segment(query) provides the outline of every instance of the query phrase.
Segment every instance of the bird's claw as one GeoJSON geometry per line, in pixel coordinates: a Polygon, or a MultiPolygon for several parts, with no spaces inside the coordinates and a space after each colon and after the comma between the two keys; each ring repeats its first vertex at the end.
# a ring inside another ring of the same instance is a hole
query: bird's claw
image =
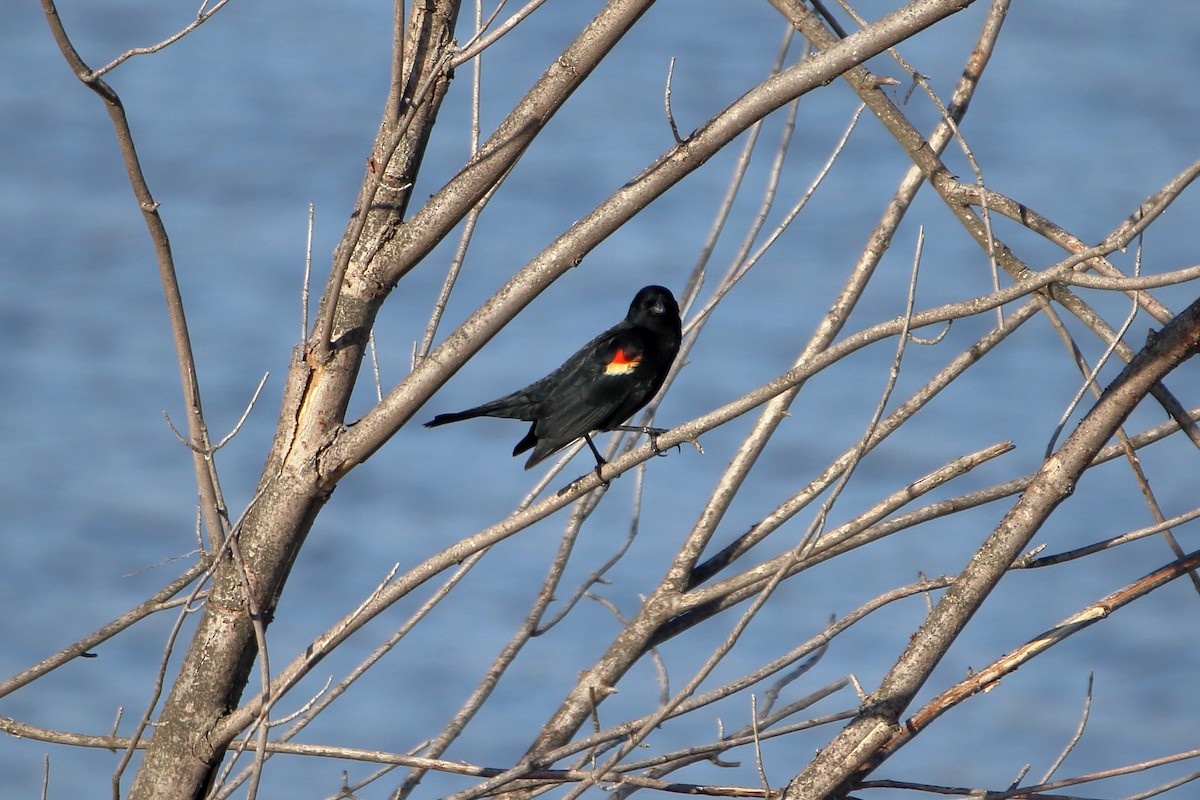
{"type": "Polygon", "coordinates": [[[556,496],[562,496],[570,491],[583,481],[593,474],[599,479],[599,488],[608,489],[611,485],[611,480],[603,478],[601,471],[604,464],[598,464],[593,471],[578,478],[565,486],[556,493],[556,496]]]}
{"type": "MultiPolygon", "coordinates": [[[[618,431],[622,431],[646,435],[650,442],[653,452],[655,456],[664,456],[668,453],[659,447],[658,442],[659,437],[669,432],[669,429],[645,426],[615,426],[611,430],[618,431]]],[[[680,444],[675,444],[675,449],[680,449],[680,444]]]]}
{"type": "MultiPolygon", "coordinates": [[[[660,457],[665,457],[668,453],[660,447],[658,441],[659,437],[667,433],[669,429],[651,428],[647,428],[646,430],[654,455],[660,457]]],[[[678,452],[681,448],[680,445],[678,442],[674,447],[678,452]]]]}

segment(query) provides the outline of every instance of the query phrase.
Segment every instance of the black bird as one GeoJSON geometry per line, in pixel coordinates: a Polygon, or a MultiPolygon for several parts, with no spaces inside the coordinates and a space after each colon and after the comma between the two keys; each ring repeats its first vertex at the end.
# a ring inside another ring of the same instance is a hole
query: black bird
{"type": "Polygon", "coordinates": [[[637,292],[625,319],[589,342],[551,374],[511,394],[465,411],[438,415],[424,426],[432,427],[471,418],[485,416],[517,419],[532,422],[529,432],[515,445],[513,456],[532,450],[524,469],[533,466],[581,437],[588,442],[600,466],[604,462],[589,435],[593,432],[614,430],[649,402],[661,387],[681,345],[681,324],[678,304],[669,289],[651,284],[637,292]]]}

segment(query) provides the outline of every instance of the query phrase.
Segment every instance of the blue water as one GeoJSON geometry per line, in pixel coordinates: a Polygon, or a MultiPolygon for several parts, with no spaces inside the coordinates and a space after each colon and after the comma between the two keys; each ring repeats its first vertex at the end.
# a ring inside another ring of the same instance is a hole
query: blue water
{"type": "MultiPolygon", "coordinates": [[[[152,252],[100,102],[70,75],[33,3],[8,7],[0,30],[0,262],[0,442],[2,674],[13,674],[120,614],[176,575],[195,545],[195,491],[190,457],[163,420],[164,410],[182,428],[179,382],[152,252]]],[[[199,31],[158,55],[132,59],[108,77],[127,105],[147,178],[163,210],[185,295],[210,428],[220,437],[236,422],[263,373],[272,375],[244,429],[217,458],[231,510],[245,507],[270,441],[290,349],[298,339],[307,206],[315,203],[314,272],[318,290],[354,199],[385,94],[389,11],[385,3],[233,3],[199,31]]],[[[1095,242],[1197,156],[1200,5],[1105,2],[1017,4],[963,129],[989,184],[1095,242]]],[[[670,146],[661,86],[674,54],[673,113],[686,133],[764,76],[783,32],[768,4],[664,1],[648,13],[529,151],[483,217],[443,334],[546,244],[670,146]]],[[[1074,731],[1090,671],[1097,676],[1090,726],[1063,775],[1111,767],[1196,747],[1197,596],[1182,580],[1081,634],[943,719],[878,775],[1002,789],[1026,762],[1038,777],[1074,731]]],[[[411,425],[341,484],[302,551],[270,635],[277,665],[359,603],[396,562],[404,567],[507,515],[535,480],[507,455],[522,430],[501,420],[430,430],[411,425]]],[[[829,303],[905,167],[902,151],[867,114],[820,193],[715,318],[661,409],[663,423],[688,421],[787,369],[829,303]]],[[[545,573],[566,517],[559,516],[499,545],[432,619],[299,738],[403,752],[438,732],[520,621],[545,573]]],[[[650,207],[554,285],[438,394],[419,418],[486,400],[540,375],[621,314],[636,287],[652,282],[683,288],[732,168],[734,147],[650,207]]],[[[1079,379],[1048,324],[1034,320],[864,463],[830,518],[833,525],[956,455],[1011,438],[1019,450],[962,480],[966,491],[1032,471],[1079,379]]],[[[786,650],[879,593],[925,574],[956,573],[1008,506],[999,503],[820,566],[787,584],[714,678],[733,677],[786,650]]],[[[727,542],[800,488],[861,433],[878,399],[895,345],[888,341],[812,379],[726,519],[717,540],[727,542]]],[[[929,682],[922,699],[1171,558],[1154,537],[1112,554],[1007,579],[929,682]]],[[[122,734],[142,711],[172,618],[165,614],[0,702],[0,714],[44,727],[106,734],[123,706],[122,734]]],[[[618,630],[607,610],[585,601],[572,623],[535,642],[449,757],[498,766],[523,750],[566,689],[618,630]]],[[[628,616],[659,578],[753,417],[705,436],[703,457],[690,449],[650,463],[639,539],[600,592],[628,616]]],[[[923,194],[849,331],[901,312],[918,224],[926,229],[919,307],[987,292],[987,264],[931,193],[923,194]]],[[[552,2],[485,59],[484,131],[490,130],[600,4],[552,2]]],[[[1151,522],[1127,467],[1116,463],[1088,476],[1037,538],[1056,552],[1151,522]]],[[[50,753],[50,798],[108,797],[113,754],[0,738],[5,797],[37,797],[50,753]]],[[[187,22],[195,4],[66,4],[60,10],[84,59],[97,66],[126,49],[160,40],[187,22]]],[[[852,671],[869,691],[894,661],[925,610],[916,597],[859,624],[789,691],[794,699],[852,671]]],[[[853,94],[837,83],[804,99],[773,220],[804,191],[855,110],[853,94]]],[[[385,388],[402,378],[453,245],[443,245],[395,291],[376,328],[385,388]]],[[[903,53],[943,93],[955,83],[985,11],[981,2],[905,45],[903,53]]],[[[460,70],[414,194],[424,198],[457,172],[468,151],[468,69],[460,70]]],[[[1196,264],[1196,189],[1180,198],[1146,238],[1143,270],[1156,273],[1196,264]]],[[[1142,462],[1168,516],[1196,505],[1196,450],[1176,440],[1145,451],[1142,462]]],[[[563,595],[625,538],[633,477],[623,478],[584,531],[563,595]]],[[[329,797],[359,765],[280,758],[268,768],[263,797],[329,797]]],[[[938,347],[910,347],[895,397],[903,398],[985,330],[991,319],[961,321],[938,347]]],[[[408,598],[315,672],[281,714],[338,678],[418,605],[408,598]]],[[[664,728],[651,743],[666,750],[715,738],[718,715],[732,728],[744,724],[749,700],[741,696],[706,715],[664,728]]],[[[677,690],[732,624],[732,617],[662,649],[677,690]]],[[[724,270],[754,212],[770,155],[759,154],[712,271],[724,270]]],[[[837,726],[764,748],[767,776],[779,786],[837,726]]],[[[654,707],[657,690],[647,665],[602,710],[605,725],[654,707]]],[[[1035,269],[1054,263],[1062,254],[1005,221],[996,230],[1035,269]]],[[[757,785],[751,753],[737,753],[745,769],[692,768],[681,781],[757,785]]],[[[1079,791],[1114,798],[1188,771],[1183,766],[1079,791]]],[[[1194,363],[1169,382],[1186,406],[1200,399],[1194,363]]],[[[762,550],[771,554],[795,542],[812,517],[804,512],[762,550]]],[[[1195,299],[1196,284],[1155,292],[1175,312],[1195,299]]],[[[1119,325],[1128,301],[1089,294],[1087,298],[1119,325]]],[[[431,777],[421,794],[434,797],[464,786],[462,779],[431,777]]],[[[1132,417],[1131,431],[1160,423],[1163,412],[1149,403],[1132,417]]],[[[906,109],[927,129],[934,114],[918,93],[906,109]]],[[[855,707],[846,691],[818,706],[818,714],[855,707]]],[[[1091,336],[1071,325],[1090,359],[1101,351],[1091,336]]],[[[374,392],[365,379],[353,410],[367,410],[374,392]]],[[[1152,322],[1140,316],[1128,339],[1138,343],[1152,322]]],[[[951,168],[969,178],[968,161],[951,151],[951,168]]],[[[392,777],[359,795],[386,797],[392,777]]],[[[778,140],[779,118],[769,121],[763,142],[778,140]]],[[[870,2],[861,10],[874,19],[890,5],[870,2]]],[[[878,58],[875,70],[899,77],[897,66],[878,58]]],[[[1195,527],[1176,531],[1187,550],[1195,527]]],[[[1112,259],[1131,270],[1132,251],[1112,259]]]]}

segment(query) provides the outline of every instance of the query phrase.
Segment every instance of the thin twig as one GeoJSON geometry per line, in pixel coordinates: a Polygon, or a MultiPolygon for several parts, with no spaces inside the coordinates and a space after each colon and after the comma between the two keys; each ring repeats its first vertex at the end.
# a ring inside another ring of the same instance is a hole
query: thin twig
{"type": "Polygon", "coordinates": [[[299,341],[304,342],[308,336],[311,275],[313,233],[315,225],[315,204],[310,201],[308,209],[308,217],[307,221],[305,257],[302,287],[302,329],[299,341]]]}
{"type": "Polygon", "coordinates": [[[754,745],[755,762],[762,789],[765,797],[772,797],[772,791],[765,773],[761,749],[761,741],[759,727],[759,717],[755,695],[751,694],[751,722],[754,745]]]}
{"type": "MultiPolygon", "coordinates": [[[[729,219],[734,203],[740,192],[763,126],[763,120],[759,119],[747,131],[744,145],[738,155],[724,195],[715,215],[708,234],[680,298],[680,304],[685,317],[691,316],[692,307],[704,284],[708,263],[729,219]]],[[[794,31],[789,27],[785,32],[770,73],[778,74],[785,64],[788,51],[794,38],[794,31]]],[[[689,321],[690,335],[685,337],[677,364],[685,362],[700,329],[689,321]]],[[[669,383],[673,376],[668,376],[669,383]]]]}
{"type": "Polygon", "coordinates": [[[227,4],[230,0],[219,0],[210,8],[206,8],[208,0],[199,10],[195,19],[185,27],[166,39],[154,45],[130,49],[123,53],[111,62],[92,73],[93,77],[100,77],[114,69],[125,61],[135,56],[156,53],[175,43],[206,22],[227,4]]]}
{"type": "MultiPolygon", "coordinates": [[[[542,636],[564,619],[595,584],[603,582],[606,573],[619,563],[636,539],[639,528],[642,494],[644,487],[644,470],[639,470],[636,476],[632,511],[628,533],[616,552],[602,565],[591,572],[588,576],[573,592],[567,600],[562,602],[556,613],[548,620],[542,621],[532,634],[536,636],[542,636]]],[[[594,493],[591,497],[595,497],[599,493],[594,493]]]]}
{"type": "Polygon", "coordinates": [[[97,646],[115,636],[143,619],[168,607],[170,599],[189,586],[208,570],[208,559],[203,557],[164,587],[122,615],[67,647],[0,683],[0,697],[3,697],[76,658],[85,656],[97,646]]]}
{"type": "Polygon", "coordinates": [[[1089,677],[1085,696],[1085,700],[1078,725],[1075,732],[1060,754],[1047,770],[1039,782],[1043,784],[1049,782],[1052,777],[1068,756],[1075,748],[1081,739],[1089,719],[1094,687],[1094,671],[1089,673],[1089,677]]]}
{"type": "Polygon", "coordinates": [[[532,0],[516,12],[490,34],[486,36],[481,35],[493,22],[505,4],[506,0],[501,0],[497,7],[488,21],[454,56],[449,63],[450,68],[455,69],[462,64],[478,55],[516,27],[537,9],[547,0],[532,0]]]}
{"type": "Polygon", "coordinates": [[[211,549],[215,549],[223,538],[227,516],[214,459],[201,454],[208,452],[211,446],[203,413],[198,376],[172,250],[166,228],[158,212],[158,203],[151,192],[142,169],[129,122],[118,94],[95,72],[90,69],[76,50],[59,16],[54,0],[41,0],[43,12],[58,47],[77,78],[103,101],[114,128],[127,175],[154,247],[159,276],[164,292],[181,383],[190,442],[194,446],[193,465],[211,549]]]}
{"type": "Polygon", "coordinates": [[[1200,507],[1146,527],[1082,547],[1056,554],[1029,559],[1023,558],[1013,565],[1018,568],[1027,569],[1044,567],[1063,563],[1125,544],[1184,524],[1200,517],[1200,507]]]}
{"type": "Polygon", "coordinates": [[[368,346],[376,397],[376,402],[381,401],[383,395],[382,386],[382,382],[375,336],[374,327],[368,332],[368,346]]]}
{"type": "Polygon", "coordinates": [[[669,63],[664,92],[664,105],[666,117],[676,144],[683,144],[683,139],[680,135],[673,113],[671,102],[671,91],[674,67],[676,62],[676,56],[671,56],[669,63]]]}
{"type": "MultiPolygon", "coordinates": [[[[1048,458],[1053,451],[1056,441],[1087,391],[1092,388],[1098,395],[1099,391],[1096,379],[1100,371],[1108,362],[1136,318],[1139,307],[1138,299],[1135,292],[1131,309],[1124,322],[1090,372],[1085,372],[1083,383],[1067,406],[1053,432],[1044,452],[1044,457],[1048,458]]],[[[1141,238],[1139,237],[1138,251],[1135,260],[1134,278],[1140,277],[1141,251],[1141,238]]]]}
{"type": "MultiPolygon", "coordinates": [[[[427,356],[430,351],[449,298],[458,278],[477,224],[483,210],[502,183],[502,179],[491,186],[484,196],[467,214],[455,253],[432,311],[421,343],[416,349],[412,363],[413,370],[427,356]]],[[[471,93],[470,151],[472,159],[477,157],[481,139],[481,102],[483,59],[481,55],[474,59],[471,93]]],[[[476,39],[481,37],[486,27],[482,19],[482,0],[476,0],[475,11],[476,39]]],[[[504,4],[502,0],[489,19],[487,25],[494,21],[504,4]]]]}
{"type": "Polygon", "coordinates": [[[242,427],[247,419],[259,397],[270,375],[270,372],[265,372],[246,407],[239,419],[231,431],[216,444],[212,446],[212,452],[219,450],[235,437],[242,427]]]}
{"type": "Polygon", "coordinates": [[[828,515],[848,484],[858,465],[869,450],[869,445],[878,432],[880,423],[900,375],[900,369],[909,340],[910,324],[915,303],[916,289],[924,243],[924,227],[919,226],[905,306],[901,318],[903,325],[897,340],[896,350],[890,367],[888,377],[876,407],[859,442],[851,451],[848,459],[800,542],[797,551],[802,554],[817,540],[824,528],[828,515]]]}

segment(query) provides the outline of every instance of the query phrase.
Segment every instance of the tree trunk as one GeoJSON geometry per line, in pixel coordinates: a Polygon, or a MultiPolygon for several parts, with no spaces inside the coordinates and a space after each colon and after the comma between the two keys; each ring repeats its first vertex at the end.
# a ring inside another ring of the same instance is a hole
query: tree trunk
{"type": "Polygon", "coordinates": [[[443,59],[452,50],[458,0],[443,0],[415,8],[400,52],[402,87],[394,87],[377,137],[357,213],[367,215],[360,227],[353,219],[338,252],[351,248],[343,280],[331,285],[322,300],[315,333],[305,354],[298,351],[290,368],[275,441],[250,507],[214,566],[210,594],[131,791],[132,800],[204,797],[235,731],[218,732],[221,718],[239,703],[257,656],[256,620],[264,631],[271,619],[288,574],[312,524],[334,488],[319,464],[321,453],[339,430],[360,368],[368,333],[388,289],[366,279],[377,248],[369,246],[399,228],[436,114],[450,81],[443,59]],[[320,341],[324,315],[332,315],[330,342],[320,341]],[[382,180],[372,181],[372,174],[383,168],[382,180]]]}

